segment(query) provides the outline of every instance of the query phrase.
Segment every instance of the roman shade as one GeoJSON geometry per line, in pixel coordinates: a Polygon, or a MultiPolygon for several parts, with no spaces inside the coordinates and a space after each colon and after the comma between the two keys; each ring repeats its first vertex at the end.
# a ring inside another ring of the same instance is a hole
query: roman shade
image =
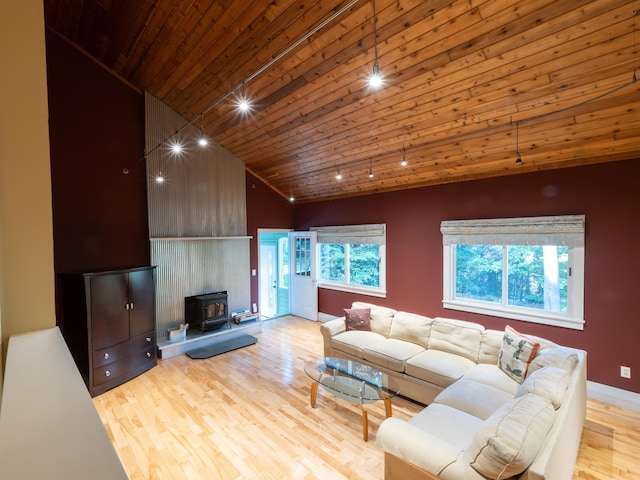
{"type": "Polygon", "coordinates": [[[364,224],[366,225],[334,226],[311,227],[310,230],[317,232],[317,242],[328,244],[375,244],[384,245],[386,242],[386,224],[364,224]]]}
{"type": "Polygon", "coordinates": [[[584,231],[585,219],[584,215],[570,215],[565,216],[528,217],[518,218],[442,221],[440,229],[443,237],[443,245],[473,244],[480,245],[553,245],[575,247],[584,247],[584,231]]]}

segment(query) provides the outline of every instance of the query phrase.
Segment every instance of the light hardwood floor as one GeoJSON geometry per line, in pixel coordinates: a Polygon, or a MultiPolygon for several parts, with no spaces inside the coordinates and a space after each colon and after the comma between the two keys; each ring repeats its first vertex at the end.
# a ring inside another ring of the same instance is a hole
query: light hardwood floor
{"type": "MultiPolygon", "coordinates": [[[[310,380],[303,371],[304,363],[322,355],[322,338],[317,323],[293,317],[284,317],[263,323],[258,344],[204,360],[193,360],[185,355],[159,361],[158,366],[127,383],[95,398],[94,403],[131,479],[195,480],[204,479],[383,479],[383,455],[375,443],[377,428],[385,418],[384,405],[380,403],[369,407],[369,442],[363,442],[360,409],[319,389],[316,409],[309,406],[310,380]]],[[[587,416],[574,479],[640,478],[640,414],[589,399],[587,416]]],[[[423,407],[401,397],[393,400],[393,416],[407,420],[423,407]]]]}

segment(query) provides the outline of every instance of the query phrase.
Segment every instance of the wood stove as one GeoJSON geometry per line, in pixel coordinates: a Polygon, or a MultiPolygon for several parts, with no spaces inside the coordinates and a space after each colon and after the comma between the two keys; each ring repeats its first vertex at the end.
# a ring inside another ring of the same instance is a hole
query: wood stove
{"type": "Polygon", "coordinates": [[[197,328],[203,332],[216,329],[229,324],[228,301],[227,291],[216,292],[203,294],[187,297],[185,297],[185,321],[191,328],[197,328]]]}

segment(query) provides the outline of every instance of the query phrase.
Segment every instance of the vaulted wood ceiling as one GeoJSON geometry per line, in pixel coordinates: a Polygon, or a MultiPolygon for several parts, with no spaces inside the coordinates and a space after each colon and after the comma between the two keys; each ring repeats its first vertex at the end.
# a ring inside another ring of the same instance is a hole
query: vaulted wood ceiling
{"type": "Polygon", "coordinates": [[[373,91],[366,84],[374,63],[373,0],[44,0],[46,26],[73,43],[140,90],[150,91],[246,163],[246,168],[284,196],[308,201],[624,159],[640,159],[640,84],[634,81],[634,69],[640,68],[639,0],[375,0],[378,59],[385,86],[373,91]],[[239,115],[235,103],[243,90],[254,106],[251,115],[239,115]],[[516,164],[516,149],[520,150],[523,164],[516,164]],[[402,168],[403,147],[409,164],[402,168]],[[344,178],[336,181],[337,169],[344,178]]]}

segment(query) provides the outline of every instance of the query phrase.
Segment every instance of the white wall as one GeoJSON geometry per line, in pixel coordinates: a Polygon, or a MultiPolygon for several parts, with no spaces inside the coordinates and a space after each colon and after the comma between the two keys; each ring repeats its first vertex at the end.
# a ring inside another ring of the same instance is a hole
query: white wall
{"type": "Polygon", "coordinates": [[[43,0],[0,0],[0,143],[0,326],[3,353],[11,335],[55,326],[53,239],[46,72],[43,0]]]}

